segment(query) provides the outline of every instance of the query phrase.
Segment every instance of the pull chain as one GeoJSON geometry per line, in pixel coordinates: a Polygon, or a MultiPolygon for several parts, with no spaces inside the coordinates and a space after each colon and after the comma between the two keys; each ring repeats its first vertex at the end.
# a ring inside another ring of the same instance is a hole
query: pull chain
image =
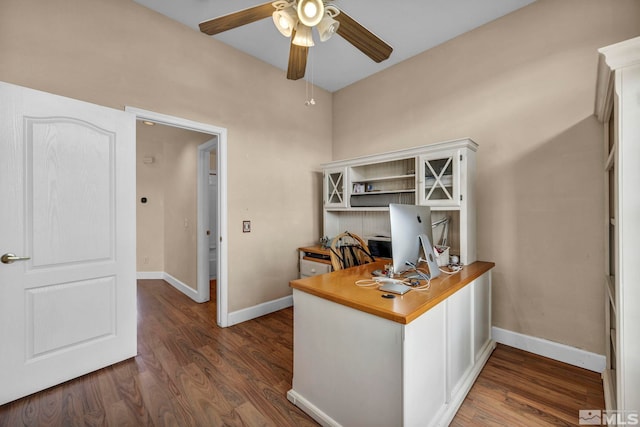
{"type": "Polygon", "coordinates": [[[311,72],[311,89],[309,89],[309,81],[305,79],[306,97],[305,106],[315,106],[316,102],[313,96],[314,94],[314,73],[313,54],[313,50],[310,50],[309,55],[309,60],[311,72]],[[309,99],[309,92],[311,92],[311,96],[309,99]]]}

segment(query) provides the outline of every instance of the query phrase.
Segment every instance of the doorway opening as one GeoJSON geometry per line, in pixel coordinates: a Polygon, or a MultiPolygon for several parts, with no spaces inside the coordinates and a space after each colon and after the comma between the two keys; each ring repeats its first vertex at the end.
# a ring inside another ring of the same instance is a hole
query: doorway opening
{"type": "MultiPolygon", "coordinates": [[[[215,264],[216,288],[216,321],[219,326],[224,327],[228,326],[227,277],[227,247],[226,242],[227,218],[226,166],[227,130],[213,125],[126,106],[124,110],[135,114],[137,120],[205,134],[207,141],[197,146],[197,214],[195,219],[196,237],[196,289],[181,285],[179,281],[171,281],[171,274],[164,274],[167,281],[197,302],[203,302],[210,300],[210,265],[215,264]],[[217,184],[215,198],[215,231],[211,228],[210,215],[209,191],[210,173],[212,169],[212,158],[215,158],[215,180],[217,184]],[[215,262],[210,264],[210,256],[211,236],[215,232],[215,262]]],[[[193,226],[187,216],[176,215],[176,218],[170,218],[174,223],[178,221],[185,229],[193,226]]],[[[179,262],[171,255],[168,262],[179,262]]],[[[139,207],[144,196],[139,195],[139,207]]],[[[188,263],[194,261],[187,258],[182,261],[188,263]]],[[[154,160],[143,158],[143,162],[154,160]]],[[[177,252],[176,258],[182,255],[177,252]]]]}

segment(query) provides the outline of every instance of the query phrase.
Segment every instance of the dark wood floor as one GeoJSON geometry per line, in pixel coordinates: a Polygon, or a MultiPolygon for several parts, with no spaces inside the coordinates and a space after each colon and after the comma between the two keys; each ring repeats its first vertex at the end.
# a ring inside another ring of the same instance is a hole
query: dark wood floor
{"type": "MultiPolygon", "coordinates": [[[[227,426],[316,426],[315,422],[285,399],[292,379],[292,308],[224,329],[215,326],[215,303],[197,304],[162,281],[144,280],[138,284],[139,325],[139,353],[137,357],[0,407],[0,426],[227,426]]],[[[460,426],[499,425],[503,426],[560,425],[577,425],[578,409],[603,409],[603,394],[599,375],[504,346],[497,347],[451,425],[460,426]]]]}
{"type": "Polygon", "coordinates": [[[559,362],[510,347],[498,344],[466,398],[450,426],[569,426],[578,425],[579,410],[592,409],[604,410],[604,393],[600,374],[559,362]]]}

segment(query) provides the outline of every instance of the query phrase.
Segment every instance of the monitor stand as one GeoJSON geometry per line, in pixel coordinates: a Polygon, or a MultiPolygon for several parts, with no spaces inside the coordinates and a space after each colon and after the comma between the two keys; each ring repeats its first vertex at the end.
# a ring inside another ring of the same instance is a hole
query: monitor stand
{"type": "Polygon", "coordinates": [[[434,251],[433,245],[431,243],[429,237],[425,234],[420,234],[418,237],[422,247],[424,254],[425,258],[422,260],[427,262],[429,269],[429,273],[430,279],[434,279],[440,275],[440,271],[434,251]]]}

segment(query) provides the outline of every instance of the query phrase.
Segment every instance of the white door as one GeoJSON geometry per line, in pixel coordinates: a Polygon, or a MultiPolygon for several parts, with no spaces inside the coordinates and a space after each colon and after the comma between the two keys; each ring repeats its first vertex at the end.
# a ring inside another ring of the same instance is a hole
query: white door
{"type": "Polygon", "coordinates": [[[4,262],[0,262],[0,405],[136,355],[135,202],[135,115],[0,82],[0,254],[4,262]],[[28,259],[12,261],[11,254],[28,259]]]}

